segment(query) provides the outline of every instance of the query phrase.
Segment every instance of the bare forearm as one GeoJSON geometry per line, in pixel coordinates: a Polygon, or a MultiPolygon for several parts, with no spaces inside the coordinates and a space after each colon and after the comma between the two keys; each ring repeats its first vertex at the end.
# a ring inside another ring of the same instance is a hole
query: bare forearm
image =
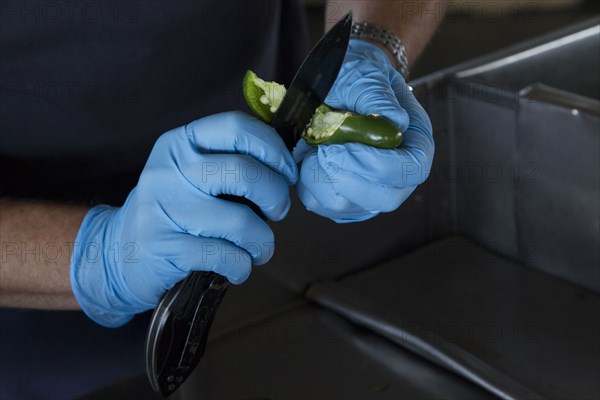
{"type": "Polygon", "coordinates": [[[2,200],[0,204],[0,246],[1,251],[0,268],[0,307],[19,307],[53,309],[75,309],[79,308],[71,290],[69,275],[71,254],[79,226],[88,208],[84,207],[2,200]]]}
{"type": "Polygon", "coordinates": [[[446,0],[336,0],[327,2],[326,30],[330,29],[333,24],[347,12],[352,9],[354,22],[367,22],[381,25],[393,32],[402,40],[406,48],[408,61],[411,66],[422,52],[441,21],[445,12],[446,0]]]}

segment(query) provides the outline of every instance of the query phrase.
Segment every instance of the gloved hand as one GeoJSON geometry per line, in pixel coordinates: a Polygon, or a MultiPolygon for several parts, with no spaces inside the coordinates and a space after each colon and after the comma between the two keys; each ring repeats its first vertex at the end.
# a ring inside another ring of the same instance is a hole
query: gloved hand
{"type": "Polygon", "coordinates": [[[289,186],[296,182],[298,174],[295,162],[281,139],[271,127],[242,112],[228,112],[203,118],[163,134],[157,141],[143,170],[137,186],[132,190],[123,206],[118,209],[104,205],[90,209],[80,226],[71,260],[71,283],[74,294],[82,308],[91,319],[106,327],[116,327],[125,323],[135,314],[155,307],[162,294],[194,270],[213,271],[225,276],[233,283],[241,283],[250,275],[252,265],[265,264],[273,255],[273,233],[269,226],[247,206],[215,197],[220,194],[243,196],[255,203],[270,220],[283,219],[290,207],[289,186]]]}
{"type": "Polygon", "coordinates": [[[403,142],[398,149],[384,150],[357,143],[320,145],[315,149],[301,140],[294,151],[294,158],[302,163],[297,190],[300,198],[307,209],[340,223],[360,221],[371,218],[382,212],[390,212],[400,206],[419,184],[428,177],[434,152],[431,122],[427,114],[416,99],[402,77],[392,66],[383,50],[372,44],[352,38],[339,76],[325,101],[331,107],[350,111],[360,114],[379,114],[398,126],[404,134],[403,142]]]}

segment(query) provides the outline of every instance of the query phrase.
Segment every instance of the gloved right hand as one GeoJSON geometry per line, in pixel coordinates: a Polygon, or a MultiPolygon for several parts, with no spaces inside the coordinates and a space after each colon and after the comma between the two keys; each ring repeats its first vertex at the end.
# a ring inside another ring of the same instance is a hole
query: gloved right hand
{"type": "Polygon", "coordinates": [[[241,283],[249,276],[252,266],[266,263],[273,255],[273,233],[269,226],[247,206],[215,197],[221,194],[243,196],[255,203],[270,220],[281,220],[290,208],[289,185],[295,184],[298,174],[295,162],[281,139],[271,127],[242,112],[228,112],[203,118],[164,134],[157,140],[139,180],[122,207],[96,206],[89,211],[81,224],[71,258],[71,285],[76,298],[84,311],[93,320],[109,328],[125,324],[135,314],[155,307],[162,294],[194,270],[213,271],[225,276],[233,283],[241,283]]]}
{"type": "Polygon", "coordinates": [[[324,102],[332,107],[365,115],[378,114],[395,124],[404,134],[404,140],[398,149],[380,149],[358,143],[331,144],[312,147],[301,140],[293,152],[302,163],[297,192],[302,202],[310,211],[340,223],[347,223],[367,220],[383,212],[391,212],[398,208],[428,176],[431,168],[435,147],[432,132],[432,125],[429,117],[400,73],[393,67],[384,51],[375,45],[359,39],[351,39],[342,67],[334,85],[324,102]]]}

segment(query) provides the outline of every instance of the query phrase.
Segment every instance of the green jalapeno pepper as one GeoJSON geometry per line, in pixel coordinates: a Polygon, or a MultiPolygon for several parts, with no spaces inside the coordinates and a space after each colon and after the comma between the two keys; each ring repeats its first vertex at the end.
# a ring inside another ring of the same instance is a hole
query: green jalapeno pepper
{"type": "MultiPolygon", "coordinates": [[[[325,104],[321,104],[316,110],[303,132],[302,136],[308,144],[316,146],[322,144],[338,144],[350,142],[356,142],[384,149],[392,149],[398,147],[402,141],[402,134],[398,128],[386,119],[376,114],[366,115],[360,115],[347,111],[334,110],[325,104]]],[[[266,82],[259,78],[251,71],[247,71],[243,81],[243,93],[247,103],[254,113],[265,122],[270,123],[282,100],[286,91],[285,87],[275,82],[266,82]]]]}
{"type": "Polygon", "coordinates": [[[252,71],[248,70],[243,79],[243,95],[251,110],[255,113],[257,117],[267,123],[271,122],[286,92],[285,86],[274,82],[267,82],[261,79],[252,71]]]}
{"type": "Polygon", "coordinates": [[[356,142],[384,149],[392,149],[398,147],[402,140],[402,134],[398,128],[387,120],[375,114],[369,115],[360,115],[349,112],[332,110],[328,105],[322,103],[317,109],[311,120],[304,131],[302,136],[308,144],[314,145],[323,144],[338,144],[350,142],[356,142]]]}

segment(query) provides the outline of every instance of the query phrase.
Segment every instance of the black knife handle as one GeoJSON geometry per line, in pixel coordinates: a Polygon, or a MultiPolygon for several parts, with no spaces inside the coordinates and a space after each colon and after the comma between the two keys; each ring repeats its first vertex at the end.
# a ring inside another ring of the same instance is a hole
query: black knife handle
{"type": "Polygon", "coordinates": [[[146,371],[153,389],[166,397],[173,393],[187,378],[194,370],[204,353],[209,332],[220,303],[230,285],[227,278],[212,272],[193,272],[185,279],[179,282],[163,296],[153,314],[146,341],[146,371]]]}
{"type": "MultiPolygon", "coordinates": [[[[209,331],[220,304],[230,284],[227,278],[212,272],[196,271],[170,289],[161,299],[153,314],[146,341],[146,371],[153,389],[166,397],[173,393],[188,377],[199,362],[204,353],[209,331]]],[[[221,199],[243,204],[249,207],[264,220],[266,218],[258,206],[246,198],[232,195],[218,195],[221,199]]]]}
{"type": "Polygon", "coordinates": [[[263,213],[259,206],[254,203],[248,199],[244,197],[226,194],[222,194],[217,196],[219,198],[225,200],[234,202],[248,206],[250,209],[264,220],[266,220],[266,216],[263,213]]]}

